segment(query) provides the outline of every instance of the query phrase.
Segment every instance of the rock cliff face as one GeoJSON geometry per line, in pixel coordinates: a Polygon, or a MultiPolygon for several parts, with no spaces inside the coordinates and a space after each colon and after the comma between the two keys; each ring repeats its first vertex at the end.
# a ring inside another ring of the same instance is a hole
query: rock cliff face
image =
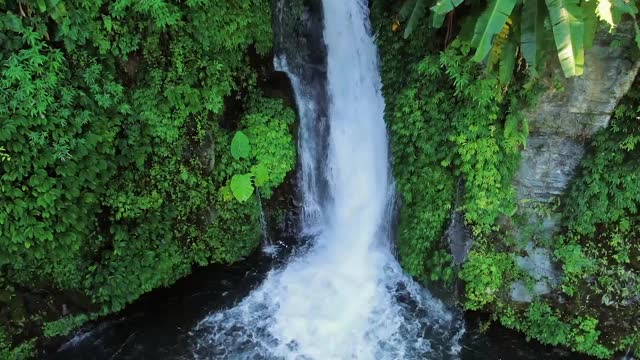
{"type": "Polygon", "coordinates": [[[617,36],[622,38],[622,43],[629,43],[628,46],[612,47],[613,36],[605,32],[599,33],[592,48],[586,52],[584,76],[568,79],[564,79],[558,69],[555,75],[560,81],[562,90],[550,89],[541,96],[536,106],[526,112],[529,120],[530,134],[527,147],[523,152],[521,167],[514,183],[520,200],[526,199],[535,202],[546,202],[555,196],[562,194],[573,177],[585,151],[585,144],[594,133],[608,125],[613,111],[618,102],[630,87],[638,71],[640,62],[629,59],[633,42],[623,39],[633,32],[620,28],[617,36]]]}
{"type": "Polygon", "coordinates": [[[529,289],[519,282],[512,283],[511,299],[517,302],[531,302],[535,296],[549,293],[557,285],[561,270],[553,263],[550,250],[538,244],[540,239],[550,238],[556,229],[558,215],[552,213],[542,214],[529,205],[551,202],[553,198],[563,194],[574,176],[585,153],[585,145],[596,132],[608,126],[615,107],[631,85],[637,74],[640,62],[629,58],[632,51],[631,30],[622,28],[617,35],[627,46],[613,47],[614,37],[606,32],[599,33],[592,48],[586,52],[584,75],[569,79],[563,78],[559,64],[551,75],[560,82],[541,95],[536,105],[525,112],[529,122],[530,133],[527,147],[523,150],[521,166],[514,182],[518,197],[522,204],[528,204],[521,208],[529,223],[538,229],[535,235],[524,238],[517,228],[515,236],[523,241],[525,256],[518,257],[517,265],[536,280],[534,288],[529,289]]]}

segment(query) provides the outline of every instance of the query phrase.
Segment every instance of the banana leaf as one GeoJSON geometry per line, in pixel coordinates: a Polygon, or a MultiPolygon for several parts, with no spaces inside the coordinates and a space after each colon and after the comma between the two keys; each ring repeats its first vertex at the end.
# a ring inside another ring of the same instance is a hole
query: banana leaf
{"type": "Polygon", "coordinates": [[[404,36],[405,39],[409,37],[413,32],[419,23],[420,19],[424,17],[426,6],[426,0],[417,0],[405,29],[404,36]]]}
{"type": "Polygon", "coordinates": [[[512,80],[517,52],[517,45],[513,38],[510,38],[508,42],[504,46],[502,50],[501,55],[499,66],[499,79],[501,84],[508,84],[512,80]]]}
{"type": "Polygon", "coordinates": [[[542,0],[524,0],[522,11],[522,19],[521,34],[520,38],[522,55],[526,61],[531,74],[535,76],[537,73],[538,61],[540,53],[543,48],[544,34],[544,20],[546,15],[542,0]]]}
{"type": "Polygon", "coordinates": [[[415,7],[416,1],[417,0],[406,0],[403,4],[399,12],[399,15],[402,20],[406,20],[412,13],[415,7]]]}
{"type": "Polygon", "coordinates": [[[442,15],[445,15],[456,8],[458,6],[463,3],[464,0],[438,0],[436,4],[430,8],[435,13],[442,15]]]}
{"type": "Polygon", "coordinates": [[[579,0],[545,0],[548,7],[554,37],[559,59],[565,76],[568,77],[582,75],[584,70],[584,33],[583,10],[579,5],[579,0]]]}
{"type": "Polygon", "coordinates": [[[500,32],[513,10],[517,0],[492,0],[483,14],[481,15],[476,24],[474,36],[471,44],[476,47],[476,52],[473,57],[473,60],[480,62],[484,60],[491,49],[494,36],[500,32]]]}
{"type": "Polygon", "coordinates": [[[584,49],[590,49],[593,45],[598,25],[598,16],[596,15],[597,11],[598,2],[595,0],[582,0],[582,5],[584,16],[584,49]]]}

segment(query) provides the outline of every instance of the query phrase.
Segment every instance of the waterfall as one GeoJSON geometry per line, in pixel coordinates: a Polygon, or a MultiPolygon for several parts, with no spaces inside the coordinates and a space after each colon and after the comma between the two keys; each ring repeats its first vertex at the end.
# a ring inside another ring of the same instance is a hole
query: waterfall
{"type": "Polygon", "coordinates": [[[263,201],[260,195],[260,191],[256,191],[256,195],[258,199],[259,213],[260,232],[261,244],[262,249],[265,253],[269,253],[272,251],[273,245],[268,226],[267,221],[262,202],[263,201]]]}
{"type": "Polygon", "coordinates": [[[195,329],[194,356],[203,359],[289,359],[294,360],[455,358],[459,348],[457,343],[463,331],[460,320],[417,284],[404,274],[393,255],[390,243],[390,225],[394,191],[390,170],[387,138],[377,52],[369,24],[366,0],[323,0],[326,57],[327,126],[320,126],[315,121],[321,104],[314,103],[312,84],[297,76],[284,57],[278,57],[275,63],[289,74],[296,96],[300,121],[301,188],[303,192],[303,233],[313,235],[308,250],[292,259],[282,267],[271,271],[264,282],[235,307],[213,314],[202,321],[195,329]],[[326,131],[326,150],[321,143],[326,131]],[[326,191],[320,191],[321,183],[326,184],[326,191]]]}

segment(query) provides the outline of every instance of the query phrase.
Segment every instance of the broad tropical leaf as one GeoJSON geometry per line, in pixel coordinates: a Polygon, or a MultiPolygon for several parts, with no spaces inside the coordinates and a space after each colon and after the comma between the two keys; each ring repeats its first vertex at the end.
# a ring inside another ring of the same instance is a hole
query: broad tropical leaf
{"type": "Polygon", "coordinates": [[[626,0],[611,0],[611,10],[613,23],[618,24],[621,20],[623,14],[628,14],[635,18],[638,12],[638,9],[634,1],[626,0]]]}
{"type": "Polygon", "coordinates": [[[596,0],[582,0],[582,5],[584,17],[584,48],[587,49],[591,48],[593,45],[595,37],[597,31],[598,23],[597,8],[598,4],[596,0]]]}
{"type": "Polygon", "coordinates": [[[254,191],[254,187],[252,183],[251,174],[246,174],[242,175],[235,175],[231,178],[230,187],[234,197],[240,202],[246,202],[252,195],[254,191]]]}
{"type": "Polygon", "coordinates": [[[426,0],[417,0],[405,29],[404,36],[405,39],[409,37],[418,25],[420,20],[424,17],[426,6],[426,0]]]}
{"type": "Polygon", "coordinates": [[[436,4],[435,5],[431,7],[431,10],[436,13],[441,15],[445,15],[461,4],[462,4],[464,0],[438,0],[436,4]]]}
{"type": "Polygon", "coordinates": [[[42,12],[46,12],[47,8],[45,1],[46,0],[37,0],[37,3],[40,11],[42,12]]]}
{"type": "Polygon", "coordinates": [[[532,75],[536,75],[537,71],[539,55],[543,46],[545,10],[543,4],[543,0],[524,0],[522,12],[521,36],[520,37],[522,55],[527,62],[530,71],[532,75]]]}
{"type": "Polygon", "coordinates": [[[560,62],[564,73],[566,77],[570,77],[578,75],[582,75],[584,68],[584,34],[583,11],[579,4],[579,0],[545,0],[549,11],[552,28],[560,62]]]}
{"type": "Polygon", "coordinates": [[[431,13],[432,19],[432,24],[431,24],[433,28],[439,28],[443,25],[445,18],[446,15],[435,13],[437,12],[433,12],[431,13]]]}
{"type": "Polygon", "coordinates": [[[248,158],[250,153],[251,149],[248,137],[241,131],[237,131],[234,136],[231,143],[231,153],[234,158],[238,160],[242,158],[248,158]]]}
{"type": "Polygon", "coordinates": [[[501,54],[499,66],[499,79],[502,84],[507,84],[512,80],[515,63],[516,56],[518,48],[514,38],[510,38],[506,43],[503,48],[501,54]]]}
{"type": "Polygon", "coordinates": [[[474,36],[472,43],[477,49],[473,59],[478,62],[483,61],[491,49],[494,36],[500,32],[512,12],[517,0],[492,0],[483,14],[481,15],[476,24],[474,36]]]}
{"type": "MultiPolygon", "coordinates": [[[[608,23],[613,28],[616,24],[613,19],[612,6],[611,2],[608,0],[597,0],[597,3],[595,11],[599,19],[608,23]]],[[[586,2],[596,3],[596,0],[590,0],[586,2]]],[[[593,6],[589,6],[590,9],[593,6]]]]}

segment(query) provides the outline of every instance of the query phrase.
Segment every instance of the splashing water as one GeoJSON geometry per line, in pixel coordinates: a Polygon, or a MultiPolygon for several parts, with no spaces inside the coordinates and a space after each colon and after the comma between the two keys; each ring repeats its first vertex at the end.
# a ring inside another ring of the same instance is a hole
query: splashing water
{"type": "MultiPolygon", "coordinates": [[[[317,181],[313,166],[322,160],[316,152],[317,142],[304,140],[313,138],[313,106],[306,94],[305,84],[290,73],[296,94],[301,121],[301,177],[305,211],[313,215],[313,221],[303,221],[304,233],[315,234],[307,252],[291,260],[286,266],[270,272],[263,284],[234,308],[214,314],[202,321],[194,331],[197,338],[193,353],[197,358],[234,359],[310,359],[321,360],[344,359],[394,359],[455,358],[459,348],[457,342],[463,331],[461,324],[441,303],[403,274],[391,251],[390,240],[390,215],[394,191],[389,167],[387,139],[377,55],[368,20],[366,0],[324,0],[324,37],[327,48],[327,89],[330,100],[328,112],[329,124],[328,153],[322,171],[328,185],[327,197],[321,198],[308,181],[317,181]]],[[[286,70],[286,59],[277,59],[279,66],[286,70]]]]}

